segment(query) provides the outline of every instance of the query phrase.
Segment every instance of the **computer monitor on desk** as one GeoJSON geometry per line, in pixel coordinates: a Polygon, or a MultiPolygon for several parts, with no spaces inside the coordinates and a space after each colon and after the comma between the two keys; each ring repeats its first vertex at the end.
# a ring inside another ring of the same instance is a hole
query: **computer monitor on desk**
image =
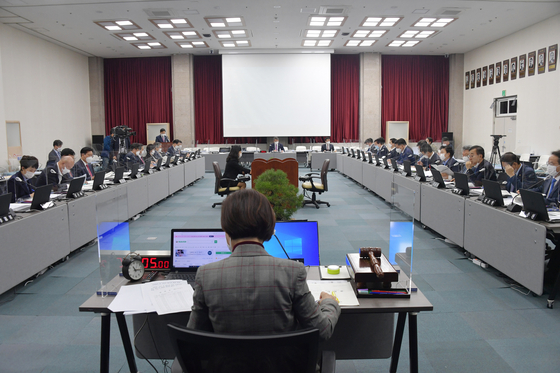
{"type": "Polygon", "coordinates": [[[41,210],[42,208],[41,206],[50,200],[50,196],[52,189],[52,184],[47,185],[36,188],[33,197],[32,202],[30,208],[32,210],[41,210]]]}
{"type": "Polygon", "coordinates": [[[85,194],[81,191],[84,184],[86,178],[84,174],[83,176],[72,179],[69,186],[66,194],[66,198],[78,198],[83,196],[85,194]]]}
{"type": "Polygon", "coordinates": [[[102,171],[95,173],[95,176],[93,182],[92,190],[96,191],[101,190],[106,188],[106,187],[105,183],[104,185],[105,171],[102,171]]]}
{"type": "MultiPolygon", "coordinates": [[[[131,179],[135,179],[138,178],[138,171],[140,166],[141,165],[137,163],[133,163],[129,165],[130,173],[130,177],[131,179]]],[[[149,165],[148,166],[149,168],[149,165]]]]}
{"type": "Polygon", "coordinates": [[[482,182],[484,190],[484,196],[482,200],[486,204],[493,206],[499,206],[503,207],[504,205],[503,197],[500,183],[494,181],[483,179],[482,182]]]}
{"type": "Polygon", "coordinates": [[[275,228],[275,233],[270,240],[264,243],[265,250],[271,255],[275,257],[287,259],[298,260],[302,259],[305,265],[309,265],[313,266],[320,265],[319,248],[318,223],[313,221],[291,221],[289,222],[277,222],[275,228]]]}

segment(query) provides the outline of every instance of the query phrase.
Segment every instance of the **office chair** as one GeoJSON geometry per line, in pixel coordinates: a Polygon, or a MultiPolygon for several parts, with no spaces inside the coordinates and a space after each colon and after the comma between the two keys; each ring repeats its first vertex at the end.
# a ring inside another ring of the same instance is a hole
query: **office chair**
{"type": "MultiPolygon", "coordinates": [[[[311,373],[316,371],[319,341],[319,331],[315,329],[308,329],[273,335],[257,335],[253,336],[245,335],[221,334],[191,329],[168,323],[168,330],[175,353],[177,357],[172,366],[172,373],[184,372],[193,373],[224,373],[228,372],[243,373],[283,373],[287,372],[302,373],[311,373]]],[[[331,351],[326,351],[322,353],[321,364],[321,372],[335,372],[335,354],[331,351]]]]}
{"type": "Polygon", "coordinates": [[[319,204],[325,204],[330,208],[330,203],[316,199],[316,193],[320,194],[324,192],[328,191],[327,176],[328,168],[330,163],[330,159],[326,159],[323,164],[320,174],[320,176],[312,176],[314,175],[318,175],[318,173],[309,173],[304,176],[299,178],[303,182],[302,187],[304,194],[304,196],[308,199],[303,201],[303,207],[308,204],[313,204],[319,210],[319,204]],[[309,191],[313,193],[310,200],[306,192],[309,191]],[[312,181],[314,179],[320,179],[320,183],[312,181]]]}
{"type": "MultiPolygon", "coordinates": [[[[240,188],[236,186],[232,186],[224,187],[221,186],[221,180],[230,181],[234,181],[239,182],[239,180],[235,180],[227,178],[222,178],[221,170],[218,162],[212,162],[216,180],[215,183],[215,193],[222,197],[239,190],[240,188]]],[[[212,208],[215,208],[216,205],[222,205],[222,202],[213,203],[212,208]]]]}

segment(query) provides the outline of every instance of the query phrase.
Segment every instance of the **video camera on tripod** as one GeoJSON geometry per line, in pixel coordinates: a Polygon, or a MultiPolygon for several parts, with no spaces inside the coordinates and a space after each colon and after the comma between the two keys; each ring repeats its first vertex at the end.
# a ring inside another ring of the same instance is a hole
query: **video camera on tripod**
{"type": "Polygon", "coordinates": [[[136,134],[136,132],[132,130],[132,128],[125,126],[118,126],[113,128],[114,132],[116,137],[121,138],[127,138],[136,134]]]}

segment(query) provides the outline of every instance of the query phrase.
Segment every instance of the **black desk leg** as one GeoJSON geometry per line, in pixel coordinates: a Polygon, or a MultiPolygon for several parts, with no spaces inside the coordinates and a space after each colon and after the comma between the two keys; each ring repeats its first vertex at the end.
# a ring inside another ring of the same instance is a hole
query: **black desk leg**
{"type": "Polygon", "coordinates": [[[100,360],[100,373],[109,373],[109,364],[110,342],[110,333],[111,313],[101,313],[101,337],[100,360]]]}
{"type": "Polygon", "coordinates": [[[553,288],[551,291],[547,300],[547,308],[553,309],[554,305],[555,298],[560,288],[560,271],[559,269],[557,277],[554,283],[553,288]]]}
{"type": "Polygon", "coordinates": [[[410,367],[410,373],[418,373],[418,351],[417,328],[417,312],[409,312],[409,345],[410,367]]]}
{"type": "Polygon", "coordinates": [[[399,359],[402,342],[407,312],[399,312],[398,316],[397,327],[396,329],[391,360],[390,373],[396,373],[399,359]]]}
{"type": "Polygon", "coordinates": [[[131,342],[129,334],[125,317],[123,313],[120,312],[115,314],[116,316],[120,332],[128,363],[130,372],[133,373],[137,373],[138,371],[135,360],[131,342]]]}

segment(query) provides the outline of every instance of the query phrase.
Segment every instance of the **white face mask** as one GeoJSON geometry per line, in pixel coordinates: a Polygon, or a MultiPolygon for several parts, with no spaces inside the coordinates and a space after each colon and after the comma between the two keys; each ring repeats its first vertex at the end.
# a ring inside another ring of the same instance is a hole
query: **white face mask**
{"type": "Polygon", "coordinates": [[[242,152],[239,152],[238,158],[241,158],[242,156],[242,152]]]}
{"type": "Polygon", "coordinates": [[[463,156],[463,160],[466,162],[470,161],[469,160],[469,157],[467,156],[463,156]]]}
{"type": "Polygon", "coordinates": [[[330,144],[330,141],[326,141],[326,144],[330,144]]]}
{"type": "Polygon", "coordinates": [[[35,173],[33,172],[28,171],[24,173],[23,176],[28,179],[30,179],[34,177],[35,173]]]}
{"type": "Polygon", "coordinates": [[[402,151],[402,149],[398,148],[396,148],[396,152],[400,154],[402,151]]]}
{"type": "Polygon", "coordinates": [[[86,159],[86,163],[88,163],[88,164],[93,162],[93,157],[87,157],[86,159]]]}
{"type": "Polygon", "coordinates": [[[64,167],[61,171],[63,175],[67,174],[71,171],[70,170],[64,167]]]}
{"type": "Polygon", "coordinates": [[[558,172],[557,171],[557,166],[551,165],[547,165],[547,168],[546,173],[551,176],[554,177],[556,176],[558,172]]]}
{"type": "Polygon", "coordinates": [[[446,159],[445,154],[440,153],[439,156],[439,158],[443,161],[447,160],[446,159]]]}
{"type": "Polygon", "coordinates": [[[279,143],[276,141],[273,143],[276,145],[279,143]]]}
{"type": "Polygon", "coordinates": [[[150,152],[150,156],[151,154],[152,156],[155,154],[155,150],[153,150],[150,152]]]}
{"type": "Polygon", "coordinates": [[[178,145],[174,147],[176,150],[180,150],[181,149],[181,145],[178,145]]]}

